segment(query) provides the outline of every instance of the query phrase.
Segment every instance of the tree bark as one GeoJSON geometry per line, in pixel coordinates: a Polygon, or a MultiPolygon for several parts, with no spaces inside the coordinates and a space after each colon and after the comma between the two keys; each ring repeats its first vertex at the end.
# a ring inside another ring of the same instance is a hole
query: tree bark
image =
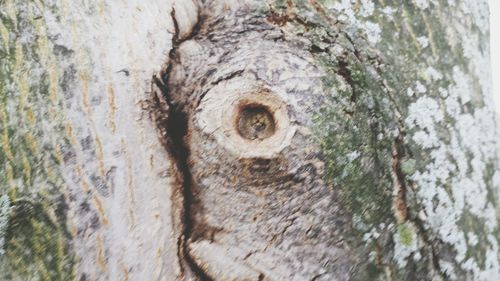
{"type": "Polygon", "coordinates": [[[418,0],[395,4],[391,1],[298,0],[238,1],[225,0],[189,1],[26,1],[4,0],[0,4],[0,279],[15,280],[499,280],[500,153],[497,128],[494,121],[489,60],[487,1],[418,0]]]}
{"type": "MultiPolygon", "coordinates": [[[[180,272],[177,260],[170,186],[173,178],[169,171],[171,163],[156,134],[155,126],[144,109],[151,90],[151,77],[167,60],[174,28],[170,14],[174,3],[166,1],[0,1],[0,59],[1,125],[0,180],[1,192],[10,204],[10,212],[1,215],[9,220],[3,232],[5,254],[1,258],[0,280],[170,280],[180,272]]],[[[178,13],[184,12],[185,27],[196,10],[193,3],[183,1],[176,4],[178,13]]]]}

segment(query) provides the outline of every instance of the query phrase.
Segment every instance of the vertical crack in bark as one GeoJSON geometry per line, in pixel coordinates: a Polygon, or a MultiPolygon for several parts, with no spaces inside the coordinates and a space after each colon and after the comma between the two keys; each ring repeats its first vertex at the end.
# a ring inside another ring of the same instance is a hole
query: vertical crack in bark
{"type": "Polygon", "coordinates": [[[425,245],[429,248],[431,261],[430,261],[434,270],[442,280],[449,280],[443,272],[439,263],[439,257],[436,250],[434,245],[432,244],[431,240],[424,227],[423,223],[420,219],[416,218],[411,219],[411,220],[417,228],[417,232],[420,236],[425,245]]]}
{"type": "Polygon", "coordinates": [[[161,100],[157,95],[154,101],[160,109],[154,113],[156,122],[161,134],[162,141],[169,154],[170,157],[175,165],[176,177],[180,195],[180,213],[181,233],[177,239],[177,254],[181,270],[182,278],[186,279],[193,277],[199,280],[205,281],[209,281],[213,280],[195,261],[189,252],[187,241],[191,238],[194,226],[191,207],[194,200],[192,191],[193,183],[192,176],[188,162],[190,155],[189,141],[187,138],[189,127],[189,117],[182,107],[177,104],[173,101],[173,97],[168,85],[172,69],[172,65],[175,61],[176,53],[178,48],[181,43],[192,38],[199,32],[202,21],[201,15],[199,13],[197,23],[192,32],[188,37],[181,40],[179,37],[179,26],[175,16],[175,9],[172,9],[171,15],[175,29],[175,33],[172,39],[173,45],[169,55],[170,60],[167,67],[161,72],[160,76],[153,76],[153,83],[161,93],[161,100]]]}
{"type": "Polygon", "coordinates": [[[344,60],[345,59],[341,57],[337,57],[339,68],[336,72],[339,75],[341,75],[351,88],[352,92],[351,98],[350,99],[351,103],[355,103],[358,99],[359,93],[356,83],[353,78],[352,75],[351,70],[348,68],[349,64],[348,62],[344,60]]]}
{"type": "Polygon", "coordinates": [[[212,280],[196,263],[189,253],[187,242],[191,236],[193,231],[193,223],[191,206],[194,199],[192,195],[192,177],[188,162],[190,152],[189,148],[189,144],[185,137],[188,131],[188,115],[180,108],[171,102],[171,98],[168,91],[165,94],[169,107],[169,117],[166,126],[166,132],[169,139],[170,137],[170,154],[176,165],[181,178],[182,200],[183,200],[182,225],[183,229],[181,235],[178,239],[178,254],[186,263],[195,275],[201,280],[212,280]]]}
{"type": "Polygon", "coordinates": [[[439,257],[435,248],[431,241],[431,240],[424,227],[424,223],[417,217],[412,217],[407,213],[409,212],[406,200],[407,187],[404,173],[402,170],[401,166],[405,151],[404,144],[404,139],[405,135],[404,131],[400,131],[393,144],[391,171],[393,179],[393,207],[395,214],[396,221],[400,224],[410,221],[417,229],[417,234],[422,240],[425,246],[430,253],[430,261],[434,271],[435,271],[442,280],[446,280],[446,276],[442,271],[439,262],[439,257]]]}
{"type": "MultiPolygon", "coordinates": [[[[395,116],[399,125],[399,133],[393,144],[391,168],[391,174],[393,178],[393,192],[394,196],[393,203],[393,208],[395,212],[395,218],[398,223],[410,222],[416,227],[417,236],[421,238],[430,255],[430,260],[432,268],[443,281],[447,279],[440,266],[438,252],[432,242],[424,226],[424,222],[420,220],[417,216],[412,215],[406,201],[407,190],[406,177],[401,167],[402,161],[405,155],[405,143],[404,139],[406,134],[405,124],[402,112],[395,96],[395,91],[390,87],[385,79],[380,79],[379,82],[391,102],[395,116]]],[[[383,77],[382,60],[379,56],[371,63],[380,77],[383,77]]],[[[354,41],[348,37],[351,42],[354,46],[354,41]]]]}
{"type": "MultiPolygon", "coordinates": [[[[188,162],[190,153],[189,143],[186,137],[188,130],[188,115],[179,106],[172,102],[172,98],[168,88],[164,81],[157,77],[154,77],[154,83],[159,87],[168,107],[167,118],[162,120],[162,124],[157,124],[162,128],[165,145],[169,154],[175,165],[178,183],[181,193],[182,203],[180,215],[182,231],[180,235],[177,239],[177,255],[179,259],[182,272],[185,278],[187,273],[186,266],[200,280],[213,280],[207,274],[194,260],[189,253],[187,242],[191,236],[193,231],[193,220],[191,207],[194,199],[192,193],[192,176],[188,162]]],[[[166,77],[168,73],[172,67],[168,67],[166,77]]]]}
{"type": "Polygon", "coordinates": [[[391,171],[393,179],[393,207],[395,214],[396,221],[400,224],[404,223],[407,219],[408,215],[408,210],[406,202],[406,189],[405,176],[401,169],[402,159],[404,156],[404,150],[403,143],[404,139],[404,135],[401,131],[396,138],[393,144],[392,153],[392,164],[391,162],[392,171],[391,171]]]}

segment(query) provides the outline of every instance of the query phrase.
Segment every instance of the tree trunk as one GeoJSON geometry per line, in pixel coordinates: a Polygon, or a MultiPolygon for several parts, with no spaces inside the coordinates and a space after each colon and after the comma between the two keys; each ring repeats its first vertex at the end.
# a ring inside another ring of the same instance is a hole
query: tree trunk
{"type": "Polygon", "coordinates": [[[488,7],[486,1],[420,0],[401,2],[364,0],[170,1],[27,1],[5,0],[0,2],[0,280],[499,280],[500,154],[497,129],[493,117],[488,37],[488,7]]]}

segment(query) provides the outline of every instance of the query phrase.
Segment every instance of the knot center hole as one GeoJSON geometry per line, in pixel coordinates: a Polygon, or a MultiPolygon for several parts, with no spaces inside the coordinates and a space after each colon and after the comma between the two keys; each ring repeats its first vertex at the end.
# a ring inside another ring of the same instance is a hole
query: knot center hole
{"type": "Polygon", "coordinates": [[[246,105],[240,110],[236,125],[238,133],[243,137],[247,139],[252,140],[258,139],[260,140],[265,139],[273,135],[275,131],[276,127],[274,118],[272,113],[265,106],[256,104],[250,104],[246,105]]]}

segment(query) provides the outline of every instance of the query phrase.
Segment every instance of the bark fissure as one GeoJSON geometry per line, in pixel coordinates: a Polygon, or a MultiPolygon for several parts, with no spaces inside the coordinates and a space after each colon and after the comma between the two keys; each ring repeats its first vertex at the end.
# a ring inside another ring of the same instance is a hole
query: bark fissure
{"type": "MultiPolygon", "coordinates": [[[[190,269],[195,276],[201,280],[213,280],[206,273],[194,260],[190,255],[187,243],[193,232],[193,222],[191,206],[194,199],[192,195],[192,177],[188,162],[190,152],[189,147],[189,143],[186,137],[188,130],[188,121],[187,114],[183,111],[181,107],[173,103],[166,81],[162,81],[155,77],[155,81],[156,85],[161,85],[160,89],[168,107],[168,117],[161,126],[164,128],[164,142],[171,158],[176,167],[178,186],[182,197],[181,224],[182,229],[180,235],[177,239],[177,254],[179,259],[182,273],[186,276],[186,265],[190,269]]],[[[169,77],[167,73],[164,77],[169,77]]]]}
{"type": "Polygon", "coordinates": [[[393,207],[395,214],[396,221],[399,223],[403,223],[407,220],[408,214],[408,208],[406,202],[406,195],[407,187],[405,181],[405,176],[401,168],[402,160],[404,156],[404,148],[403,144],[404,134],[400,132],[400,133],[396,138],[393,145],[392,159],[391,168],[392,166],[393,186],[393,207]]]}
{"type": "Polygon", "coordinates": [[[437,252],[428,235],[421,220],[416,217],[409,216],[409,209],[406,200],[408,186],[407,186],[405,178],[406,176],[403,171],[401,166],[405,155],[404,139],[405,135],[404,131],[400,131],[399,135],[395,139],[393,145],[391,169],[393,180],[393,207],[395,218],[399,225],[409,221],[415,226],[417,235],[421,238],[424,245],[430,253],[430,260],[433,270],[444,280],[446,280],[446,276],[442,271],[440,266],[437,252]]]}
{"type": "Polygon", "coordinates": [[[428,235],[426,230],[425,230],[423,222],[417,218],[416,218],[411,219],[411,220],[417,228],[417,232],[420,236],[425,245],[427,245],[429,248],[431,259],[432,266],[433,268],[441,279],[442,280],[446,280],[448,279],[444,273],[443,272],[439,263],[439,255],[431,241],[430,237],[428,235]]]}
{"type": "Polygon", "coordinates": [[[343,59],[344,58],[338,57],[338,62],[339,68],[336,72],[337,74],[342,76],[349,85],[351,87],[352,93],[350,100],[353,103],[355,103],[358,97],[359,93],[356,83],[352,77],[352,75],[351,71],[348,67],[349,65],[350,64],[343,59]]]}
{"type": "MultiPolygon", "coordinates": [[[[191,207],[194,199],[192,191],[193,185],[192,176],[189,165],[190,150],[188,136],[189,123],[188,116],[181,105],[175,103],[168,85],[173,64],[175,60],[177,50],[181,43],[192,38],[199,32],[202,20],[202,16],[198,13],[198,20],[190,35],[183,39],[179,38],[179,27],[176,17],[174,7],[171,12],[171,16],[174,24],[175,32],[172,39],[173,45],[169,53],[169,57],[170,61],[159,77],[153,77],[153,82],[158,88],[162,97],[162,102],[165,103],[161,108],[168,108],[159,113],[167,116],[163,116],[157,119],[157,125],[162,133],[163,142],[165,147],[169,154],[171,159],[175,166],[176,172],[177,187],[180,197],[180,204],[179,209],[181,234],[177,237],[177,254],[181,271],[182,278],[187,278],[191,274],[199,280],[205,280],[209,281],[213,280],[196,262],[189,252],[188,245],[188,241],[192,236],[194,225],[194,221],[191,207]]],[[[156,102],[159,103],[158,96],[156,102]]]]}

